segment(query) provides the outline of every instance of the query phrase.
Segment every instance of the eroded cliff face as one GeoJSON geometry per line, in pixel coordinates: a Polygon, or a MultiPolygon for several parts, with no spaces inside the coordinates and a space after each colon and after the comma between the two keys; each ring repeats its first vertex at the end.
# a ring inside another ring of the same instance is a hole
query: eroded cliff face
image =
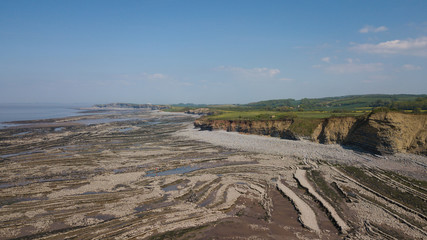
{"type": "Polygon", "coordinates": [[[195,127],[199,127],[203,130],[210,130],[219,129],[228,131],[232,131],[244,133],[261,135],[265,135],[287,139],[297,140],[297,136],[293,132],[289,130],[290,125],[292,124],[292,120],[275,120],[261,121],[239,120],[210,120],[202,118],[198,119],[194,122],[195,127]]]}
{"type": "Polygon", "coordinates": [[[317,142],[325,144],[337,143],[341,144],[346,140],[358,119],[354,117],[332,117],[323,120],[314,131],[311,136],[311,140],[317,142]]]}
{"type": "Polygon", "coordinates": [[[233,131],[252,134],[265,135],[287,139],[297,140],[303,138],[309,139],[312,141],[327,144],[336,143],[351,146],[355,146],[361,149],[375,153],[390,154],[401,152],[407,152],[427,155],[427,115],[418,115],[406,114],[395,112],[381,112],[362,117],[334,117],[323,119],[309,136],[304,136],[291,130],[295,120],[272,120],[260,121],[238,120],[209,120],[204,118],[195,120],[194,126],[206,130],[220,129],[228,131],[233,131]]]}
{"type": "Polygon", "coordinates": [[[427,155],[427,115],[417,115],[405,114],[394,112],[390,112],[388,113],[380,113],[372,114],[365,119],[363,119],[355,123],[351,132],[344,141],[344,144],[357,146],[370,151],[391,154],[399,152],[406,152],[417,153],[427,155]]]}

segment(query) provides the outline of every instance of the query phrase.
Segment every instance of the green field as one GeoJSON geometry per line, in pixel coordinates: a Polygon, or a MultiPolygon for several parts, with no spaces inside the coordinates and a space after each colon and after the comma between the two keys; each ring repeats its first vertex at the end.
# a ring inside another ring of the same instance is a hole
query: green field
{"type": "Polygon", "coordinates": [[[311,119],[317,119],[326,118],[334,116],[360,116],[366,113],[360,111],[358,112],[334,113],[326,111],[315,111],[293,112],[266,111],[258,110],[254,110],[250,111],[218,111],[221,113],[211,116],[206,117],[212,120],[279,120],[300,118],[311,119]]]}
{"type": "Polygon", "coordinates": [[[261,108],[275,110],[295,109],[314,110],[322,110],[326,111],[341,110],[352,111],[364,109],[371,109],[375,107],[387,107],[402,110],[413,110],[416,108],[427,110],[427,95],[397,94],[393,95],[379,94],[369,94],[367,95],[354,95],[337,97],[315,98],[310,99],[306,98],[300,100],[288,99],[282,99],[261,101],[247,104],[246,106],[254,108],[261,108]]]}
{"type": "Polygon", "coordinates": [[[400,110],[413,110],[416,108],[423,110],[427,110],[427,94],[367,94],[365,95],[354,95],[334,97],[316,98],[304,98],[299,100],[291,99],[279,99],[254,102],[246,104],[224,104],[220,105],[216,104],[201,104],[183,103],[171,105],[174,107],[191,108],[210,108],[226,110],[258,110],[281,111],[295,111],[299,110],[312,111],[337,111],[335,110],[346,111],[369,110],[376,107],[385,107],[394,108],[400,110]]]}
{"type": "Polygon", "coordinates": [[[398,111],[406,113],[417,113],[419,114],[427,112],[427,95],[422,95],[400,94],[396,95],[374,94],[368,95],[355,95],[338,97],[316,98],[309,99],[305,98],[300,100],[290,99],[283,99],[262,101],[246,104],[232,104],[214,105],[183,103],[174,105],[163,111],[174,112],[183,112],[190,109],[205,108],[209,108],[213,115],[205,117],[208,119],[215,120],[277,120],[294,119],[306,119],[303,125],[309,122],[308,119],[320,119],[332,117],[359,116],[368,114],[372,111],[376,112],[387,111],[398,111]]]}

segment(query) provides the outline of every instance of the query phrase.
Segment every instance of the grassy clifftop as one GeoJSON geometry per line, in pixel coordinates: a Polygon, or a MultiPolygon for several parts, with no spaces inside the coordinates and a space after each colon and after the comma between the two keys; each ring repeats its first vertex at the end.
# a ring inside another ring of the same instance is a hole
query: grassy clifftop
{"type": "Polygon", "coordinates": [[[358,116],[368,113],[364,111],[344,112],[318,111],[303,111],[287,112],[273,111],[253,110],[248,111],[221,111],[216,115],[206,117],[211,120],[281,120],[298,118],[309,119],[315,119],[328,118],[334,116],[358,116]]]}

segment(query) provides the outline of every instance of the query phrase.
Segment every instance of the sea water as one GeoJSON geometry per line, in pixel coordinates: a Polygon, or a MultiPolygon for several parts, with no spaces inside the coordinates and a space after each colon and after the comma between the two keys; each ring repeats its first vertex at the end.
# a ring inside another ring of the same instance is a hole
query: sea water
{"type": "Polygon", "coordinates": [[[66,117],[79,115],[82,111],[78,109],[82,107],[88,107],[83,105],[61,104],[0,104],[0,128],[11,126],[11,124],[6,124],[5,122],[19,121],[30,120],[35,120],[66,117]]]}

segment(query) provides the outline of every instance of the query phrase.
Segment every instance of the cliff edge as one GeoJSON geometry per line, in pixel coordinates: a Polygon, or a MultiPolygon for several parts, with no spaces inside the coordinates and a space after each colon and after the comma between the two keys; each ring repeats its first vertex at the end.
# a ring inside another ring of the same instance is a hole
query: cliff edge
{"type": "Polygon", "coordinates": [[[210,130],[219,129],[251,134],[265,135],[295,140],[305,139],[324,144],[331,144],[335,143],[350,146],[355,146],[368,152],[383,154],[392,154],[402,152],[406,152],[427,155],[427,115],[422,115],[406,114],[398,112],[379,112],[360,117],[333,117],[322,119],[315,119],[303,120],[299,119],[275,120],[211,120],[207,118],[196,119],[193,126],[198,127],[202,130],[210,130]]]}
{"type": "Polygon", "coordinates": [[[401,152],[407,152],[427,155],[427,115],[420,115],[406,114],[394,112],[370,114],[366,119],[356,122],[346,139],[345,138],[344,144],[358,146],[369,151],[390,154],[401,152]]]}

